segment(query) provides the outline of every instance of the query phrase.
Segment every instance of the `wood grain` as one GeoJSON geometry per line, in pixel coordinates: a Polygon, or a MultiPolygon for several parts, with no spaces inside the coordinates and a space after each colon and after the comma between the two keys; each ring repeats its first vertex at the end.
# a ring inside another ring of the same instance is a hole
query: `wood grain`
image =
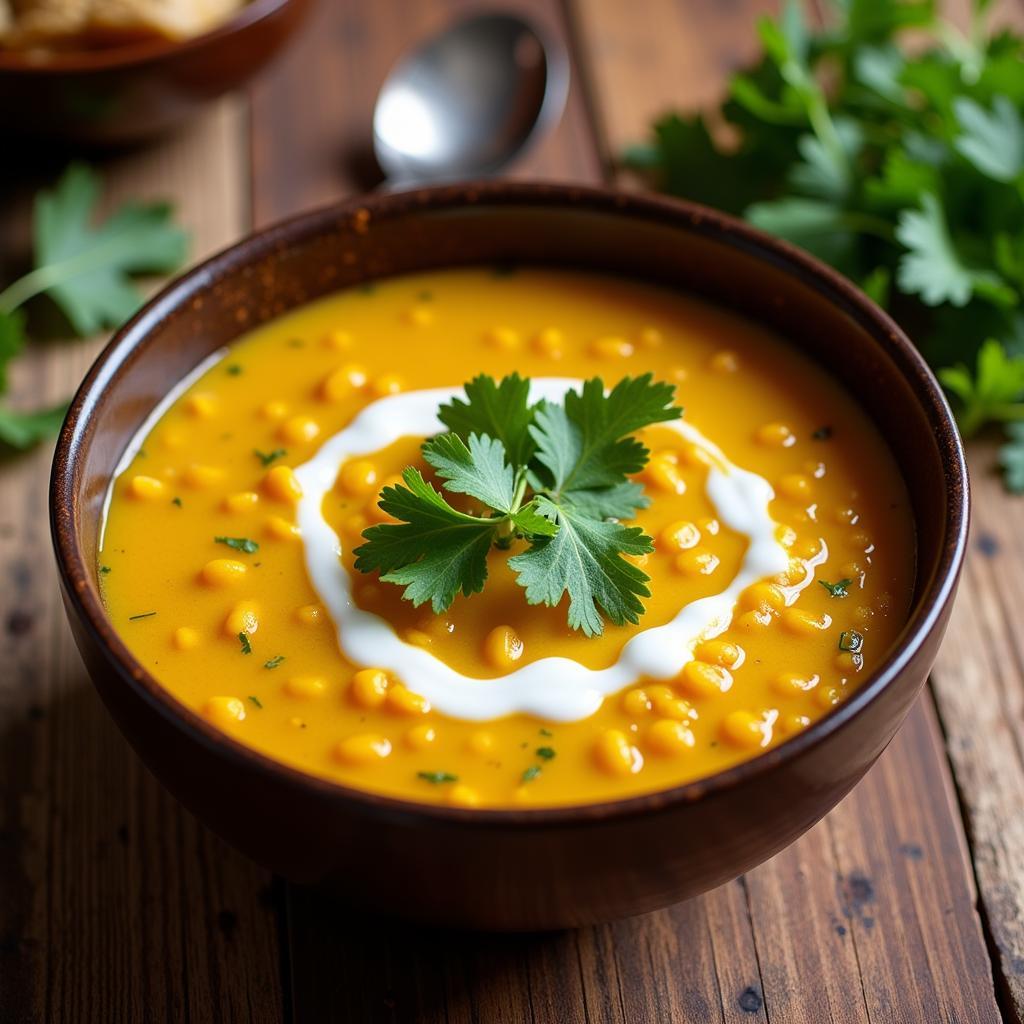
{"type": "MultiPolygon", "coordinates": [[[[998,1021],[988,960],[975,907],[973,883],[932,705],[924,701],[866,782],[827,820],[771,863],[703,898],[656,914],[570,935],[535,937],[470,937],[413,929],[349,915],[306,889],[288,892],[293,996],[297,1020],[704,1021],[998,1021]],[[930,969],[931,962],[960,964],[956,974],[930,969]]],[[[673,104],[711,101],[730,70],[756,53],[752,25],[765,4],[650,0],[642,15],[618,0],[574,0],[568,22],[547,22],[576,39],[584,95],[572,99],[559,132],[517,171],[593,180],[599,154],[605,167],[624,144],[638,139],[651,117],[673,104]],[[590,138],[582,148],[567,141],[590,138]]],[[[439,7],[425,1],[403,5],[400,29],[377,9],[354,16],[349,3],[321,12],[322,24],[254,95],[252,122],[254,160],[253,205],[257,219],[352,191],[362,183],[351,161],[327,160],[323,149],[302,150],[320,158],[298,176],[279,141],[290,104],[303,86],[302,69],[341,63],[356,84],[355,108],[368,100],[399,47],[442,20],[439,7]]],[[[314,114],[317,123],[339,126],[330,153],[351,152],[368,136],[369,120],[351,116],[332,99],[314,114]]],[[[321,142],[323,128],[300,127],[321,142]]]]}
{"type": "MultiPolygon", "coordinates": [[[[48,533],[47,496],[50,450],[44,448],[5,462],[0,475],[0,812],[0,1020],[13,1024],[112,1021],[279,1021],[282,1006],[276,920],[268,875],[235,853],[194,821],[155,783],[115,729],[89,683],[71,639],[58,595],[48,533]]],[[[193,255],[200,256],[233,240],[243,228],[241,110],[236,102],[218,105],[185,133],[155,148],[110,161],[104,167],[111,203],[130,195],[170,197],[193,234],[193,255]]],[[[101,341],[38,345],[16,365],[11,401],[28,404],[55,402],[73,392],[101,341]]],[[[26,257],[27,205],[17,186],[5,194],[2,246],[12,265],[26,257]]]]}

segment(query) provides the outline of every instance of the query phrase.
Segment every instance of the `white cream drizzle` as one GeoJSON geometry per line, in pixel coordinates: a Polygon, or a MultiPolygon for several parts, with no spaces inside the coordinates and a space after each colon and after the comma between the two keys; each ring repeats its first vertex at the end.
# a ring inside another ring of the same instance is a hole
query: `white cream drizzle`
{"type": "MultiPolygon", "coordinates": [[[[592,669],[564,656],[544,658],[491,680],[462,675],[425,649],[403,641],[386,620],[357,606],[352,597],[349,575],[340,561],[341,541],[323,517],[322,501],[335,482],[340,465],[350,457],[373,453],[404,436],[428,436],[445,429],[436,416],[439,404],[463,392],[461,388],[437,388],[388,396],[366,406],[344,429],[327,440],[314,457],[295,470],[304,491],[297,512],[309,578],[336,625],[338,644],[348,659],[358,665],[380,667],[396,674],[444,714],[467,720],[489,720],[520,712],[558,721],[576,721],[592,715],[606,697],[641,677],[664,679],[676,676],[690,659],[697,641],[720,634],[729,626],[738,595],[752,583],[788,569],[789,555],[775,537],[776,526],[767,509],[775,494],[765,478],[734,465],[715,444],[683,419],[665,425],[712,456],[705,490],[722,523],[748,538],[749,545],[736,576],[722,592],[686,604],[670,622],[638,632],[625,644],[617,661],[604,669],[592,669]]],[[[560,401],[580,380],[542,377],[531,382],[530,398],[560,401]]],[[[787,605],[813,580],[814,567],[824,561],[828,553],[822,540],[818,555],[806,562],[807,573],[799,583],[785,589],[787,605]]]]}

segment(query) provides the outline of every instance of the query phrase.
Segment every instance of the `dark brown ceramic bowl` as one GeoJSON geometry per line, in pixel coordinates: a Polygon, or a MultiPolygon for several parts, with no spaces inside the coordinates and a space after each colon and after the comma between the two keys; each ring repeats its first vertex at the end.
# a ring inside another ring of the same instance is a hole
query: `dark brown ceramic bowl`
{"type": "Polygon", "coordinates": [[[52,479],[52,528],[66,604],[80,650],[112,715],[152,771],[201,820],[249,855],[294,880],[323,881],[357,904],[431,922],[491,929],[537,929],[576,925],[647,911],[707,890],[765,860],[818,821],[862,777],[892,737],[925,681],[944,631],[964,552],[968,521],[967,474],[957,431],[937,383],[912,345],[890,319],[845,280],[801,252],[708,209],[666,200],[565,186],[483,184],[375,196],[300,216],[249,238],[183,276],[147,305],[108,345],[75,398],[58,444],[52,479]],[[126,443],[172,382],[240,333],[326,293],[382,276],[452,265],[493,265],[505,261],[607,270],[696,293],[776,329],[845,384],[885,435],[909,486],[918,537],[918,567],[912,613],[900,640],[878,671],[846,702],[801,735],[734,769],[671,790],[599,805],[539,810],[472,810],[424,805],[360,792],[281,765],[221,733],[166,692],[134,659],[108,620],[97,590],[97,536],[104,493],[126,443]]]}
{"type": "Polygon", "coordinates": [[[251,0],[234,17],[205,34],[182,42],[154,41],[88,51],[62,52],[42,55],[0,50],[0,130],[6,136],[29,136],[64,143],[103,145],[131,143],[158,135],[195,112],[201,105],[243,84],[272,58],[302,21],[314,0],[251,0]]]}

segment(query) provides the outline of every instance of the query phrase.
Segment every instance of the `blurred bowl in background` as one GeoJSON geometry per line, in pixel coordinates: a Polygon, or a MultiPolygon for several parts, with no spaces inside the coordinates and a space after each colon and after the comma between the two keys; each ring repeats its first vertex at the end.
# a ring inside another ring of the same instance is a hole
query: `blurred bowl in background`
{"type": "Polygon", "coordinates": [[[158,40],[103,49],[68,52],[0,51],[0,129],[6,135],[83,145],[121,145],[155,137],[196,112],[202,105],[244,84],[284,46],[312,7],[313,0],[252,0],[234,16],[206,34],[179,41],[158,40]]]}

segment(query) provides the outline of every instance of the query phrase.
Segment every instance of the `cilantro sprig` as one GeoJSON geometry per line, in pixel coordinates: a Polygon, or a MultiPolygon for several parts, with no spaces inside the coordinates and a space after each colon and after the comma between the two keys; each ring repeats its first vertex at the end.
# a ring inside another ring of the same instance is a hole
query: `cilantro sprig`
{"type": "Polygon", "coordinates": [[[645,466],[649,452],[633,434],[646,426],[679,418],[681,410],[673,405],[674,386],[645,376],[620,380],[607,394],[601,379],[587,380],[579,391],[568,391],[562,404],[529,401],[529,381],[513,374],[498,382],[483,374],[465,385],[465,395],[439,407],[439,420],[450,429],[423,444],[422,455],[442,484],[438,491],[415,466],[404,469],[401,484],[383,488],[379,507],[399,522],[374,525],[362,533],[367,542],[354,550],[356,569],[364,573],[379,571],[383,581],[404,587],[403,597],[417,606],[429,601],[435,614],[445,611],[459,593],[467,597],[482,591],[488,577],[487,558],[492,547],[507,549],[519,541],[522,547],[507,562],[530,604],[558,605],[568,593],[568,625],[590,637],[602,634],[605,619],[617,625],[639,622],[649,577],[625,557],[653,551],[653,541],[640,529],[622,524],[648,503],[641,485],[628,478],[645,466]],[[444,493],[469,497],[480,506],[479,514],[454,507],[444,493]]]}
{"type": "MultiPolygon", "coordinates": [[[[142,300],[131,278],[138,274],[170,272],[183,262],[186,252],[186,234],[171,221],[171,209],[166,203],[126,204],[102,221],[94,215],[101,194],[99,176],[82,164],[71,164],[53,190],[44,190],[36,196],[32,225],[34,269],[0,291],[0,396],[7,390],[9,363],[22,352],[27,342],[25,318],[21,307],[33,297],[45,294],[59,307],[75,334],[83,336],[117,326],[135,312],[142,300]]],[[[0,408],[0,448],[23,450],[57,432],[67,412],[66,401],[51,407],[24,411],[0,408]]]]}
{"type": "Polygon", "coordinates": [[[806,23],[799,0],[787,0],[778,19],[763,18],[758,27],[765,53],[763,60],[733,77],[728,98],[714,118],[667,115],[654,124],[652,142],[628,150],[627,163],[650,174],[661,189],[743,215],[758,226],[803,247],[842,271],[907,325],[955,401],[961,431],[969,436],[991,423],[1005,424],[1013,439],[1001,457],[1010,488],[1022,490],[1018,433],[1008,427],[1024,419],[1024,91],[1021,87],[1024,35],[1012,29],[986,32],[989,2],[975,0],[970,28],[965,34],[941,17],[929,0],[849,0],[831,5],[831,22],[817,31],[806,23]],[[913,44],[903,45],[906,32],[913,32],[913,44]]]}

